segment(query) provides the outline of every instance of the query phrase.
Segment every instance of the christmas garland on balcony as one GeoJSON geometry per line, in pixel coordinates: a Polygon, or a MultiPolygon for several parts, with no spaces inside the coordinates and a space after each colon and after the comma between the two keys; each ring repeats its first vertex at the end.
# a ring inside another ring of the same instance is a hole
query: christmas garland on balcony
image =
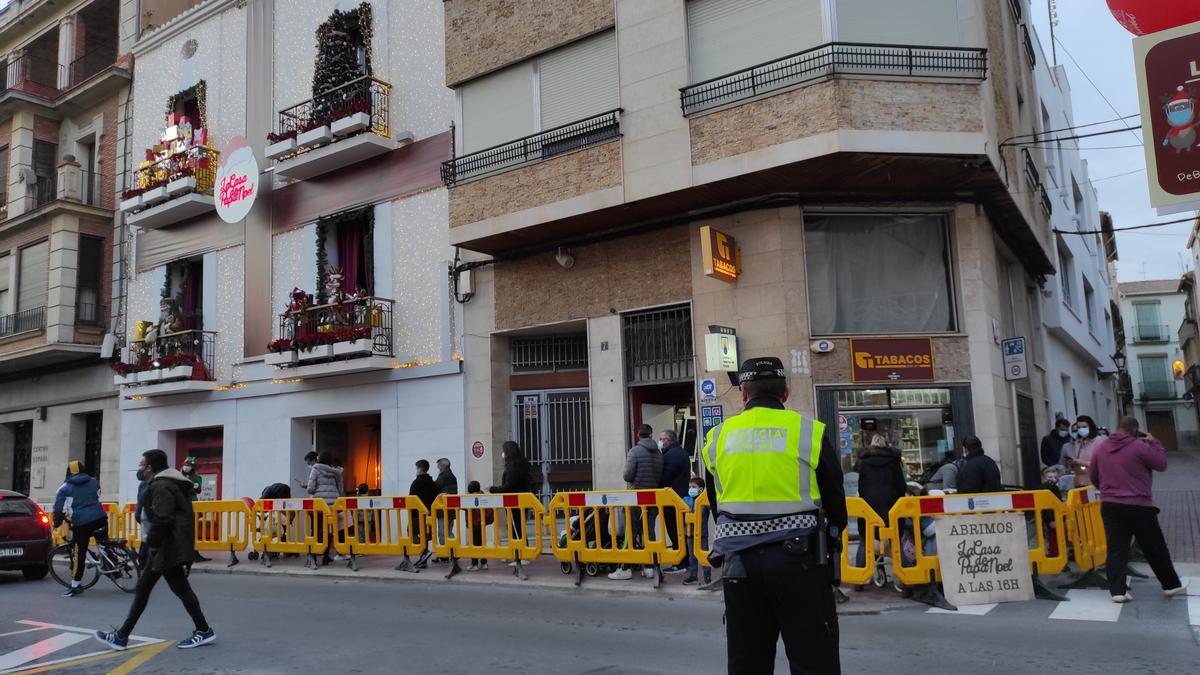
{"type": "MultiPolygon", "coordinates": [[[[343,224],[356,224],[361,223],[363,232],[363,249],[364,275],[372,287],[365,289],[370,294],[374,294],[374,257],[373,244],[374,210],[373,204],[320,218],[316,222],[316,261],[317,269],[316,292],[316,304],[321,305],[327,304],[329,300],[325,285],[329,267],[326,243],[329,227],[337,227],[343,224]]],[[[357,280],[347,278],[344,289],[353,294],[357,292],[357,280]]]]}
{"type": "Polygon", "coordinates": [[[196,84],[169,97],[166,112],[167,116],[175,112],[176,106],[180,101],[185,101],[190,98],[196,98],[200,118],[198,126],[207,129],[208,125],[206,98],[206,81],[201,78],[196,84]]]}
{"type": "Polygon", "coordinates": [[[333,89],[372,74],[371,53],[373,30],[372,9],[370,3],[363,2],[354,9],[346,11],[336,9],[316,30],[317,51],[311,89],[313,103],[308,126],[320,126],[343,114],[350,101],[344,100],[347,96],[352,96],[352,92],[344,90],[341,94],[325,95],[333,89]]]}

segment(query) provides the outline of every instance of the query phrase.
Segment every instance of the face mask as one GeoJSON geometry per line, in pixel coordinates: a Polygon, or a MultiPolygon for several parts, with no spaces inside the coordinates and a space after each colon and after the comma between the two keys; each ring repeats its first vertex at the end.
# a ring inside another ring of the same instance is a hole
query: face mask
{"type": "Polygon", "coordinates": [[[663,441],[660,440],[655,443],[660,451],[664,449],[664,445],[663,441]]]}
{"type": "Polygon", "coordinates": [[[1067,430],[1060,430],[1056,433],[1062,438],[1067,438],[1071,435],[1070,434],[1067,430]]]}
{"type": "Polygon", "coordinates": [[[1085,438],[1089,437],[1090,433],[1090,427],[1079,427],[1078,430],[1079,435],[1081,438],[1085,438]]]}
{"type": "Polygon", "coordinates": [[[145,481],[146,479],[145,473],[143,469],[138,469],[135,475],[137,480],[140,482],[145,481]]]}
{"type": "Polygon", "coordinates": [[[688,491],[689,497],[695,498],[699,496],[701,492],[701,489],[697,487],[691,487],[688,491]]]}
{"type": "Polygon", "coordinates": [[[1193,113],[1192,108],[1188,107],[1180,110],[1168,111],[1167,116],[1168,122],[1173,126],[1183,126],[1187,124],[1192,120],[1193,113]]]}

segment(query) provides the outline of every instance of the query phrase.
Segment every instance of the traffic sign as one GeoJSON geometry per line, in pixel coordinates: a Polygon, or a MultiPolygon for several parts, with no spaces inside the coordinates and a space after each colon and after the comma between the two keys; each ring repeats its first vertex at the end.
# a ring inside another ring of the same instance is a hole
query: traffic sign
{"type": "Polygon", "coordinates": [[[717,386],[715,379],[706,378],[701,380],[699,387],[701,395],[701,400],[704,402],[716,401],[716,390],[717,386]]]}
{"type": "Polygon", "coordinates": [[[1027,367],[1026,337],[1016,337],[1002,341],[1002,348],[1005,379],[1009,381],[1023,379],[1028,376],[1027,367]]]}

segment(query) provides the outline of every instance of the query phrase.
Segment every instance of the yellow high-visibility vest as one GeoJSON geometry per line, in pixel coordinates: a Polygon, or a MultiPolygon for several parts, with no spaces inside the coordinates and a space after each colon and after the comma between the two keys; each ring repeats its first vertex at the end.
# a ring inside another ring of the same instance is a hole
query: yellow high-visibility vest
{"type": "Polygon", "coordinates": [[[787,515],[817,510],[822,503],[816,473],[825,426],[822,422],[807,418],[794,411],[755,407],[727,420],[707,433],[703,458],[715,487],[720,513],[735,516],[763,517],[787,515]]]}

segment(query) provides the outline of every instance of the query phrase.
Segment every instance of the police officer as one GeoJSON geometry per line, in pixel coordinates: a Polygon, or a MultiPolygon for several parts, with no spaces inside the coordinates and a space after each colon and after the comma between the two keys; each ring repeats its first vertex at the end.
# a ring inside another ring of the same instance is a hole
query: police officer
{"type": "Polygon", "coordinates": [[[792,673],[840,673],[838,624],[833,595],[839,537],[847,522],[841,467],[835,449],[826,436],[823,423],[784,408],[790,394],[782,361],[768,357],[745,360],[738,375],[745,410],[708,432],[702,456],[710,475],[706,490],[717,521],[712,550],[722,568],[726,617],[728,673],[740,675],[773,674],[777,640],[781,633],[792,673]]]}

